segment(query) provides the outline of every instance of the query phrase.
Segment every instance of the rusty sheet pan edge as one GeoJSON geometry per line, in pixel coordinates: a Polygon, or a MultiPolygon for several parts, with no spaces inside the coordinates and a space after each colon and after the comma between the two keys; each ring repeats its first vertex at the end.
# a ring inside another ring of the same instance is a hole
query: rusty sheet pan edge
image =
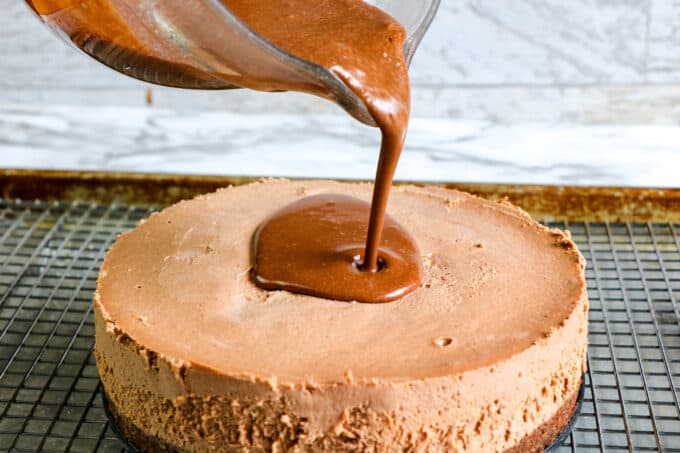
{"type": "MultiPolygon", "coordinates": [[[[129,204],[164,206],[227,186],[243,184],[262,179],[253,177],[221,176],[196,176],[164,174],[28,170],[0,169],[0,196],[5,199],[14,199],[56,201],[86,201],[107,204],[117,202],[129,204]]],[[[399,184],[429,185],[462,190],[493,200],[505,199],[527,210],[536,219],[562,221],[661,222],[680,223],[680,189],[527,185],[400,182],[399,184]]]]}

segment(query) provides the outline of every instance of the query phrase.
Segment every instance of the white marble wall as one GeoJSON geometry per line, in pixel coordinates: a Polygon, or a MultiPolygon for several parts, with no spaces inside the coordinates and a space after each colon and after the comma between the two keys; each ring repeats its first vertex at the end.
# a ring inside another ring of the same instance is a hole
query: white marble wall
{"type": "MultiPolygon", "coordinates": [[[[680,0],[442,0],[442,8],[412,65],[414,118],[398,174],[400,180],[659,186],[678,187],[677,170],[680,160],[680,0]]],[[[329,103],[300,94],[265,94],[246,91],[198,92],[153,87],[154,108],[147,107],[144,96],[149,86],[120,75],[79,54],[55,38],[19,0],[0,0],[0,168],[50,168],[351,178],[370,178],[374,172],[378,146],[378,131],[361,126],[329,103]]]]}
{"type": "MultiPolygon", "coordinates": [[[[442,8],[412,67],[414,115],[470,119],[504,123],[526,122],[617,123],[680,123],[680,0],[442,0],[442,8]]],[[[0,104],[43,104],[143,106],[147,86],[121,76],[74,52],[41,26],[20,0],[0,0],[0,58],[0,104]]],[[[188,91],[154,88],[154,101],[157,106],[175,109],[193,108],[257,112],[264,110],[286,113],[308,112],[323,113],[336,112],[336,107],[310,97],[292,94],[275,95],[246,92],[197,93],[188,91]]]]}

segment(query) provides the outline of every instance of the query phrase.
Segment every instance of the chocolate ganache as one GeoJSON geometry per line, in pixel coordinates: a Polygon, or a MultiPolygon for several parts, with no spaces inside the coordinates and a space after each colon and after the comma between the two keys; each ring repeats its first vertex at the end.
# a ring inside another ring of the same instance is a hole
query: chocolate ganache
{"type": "Polygon", "coordinates": [[[283,289],[338,300],[355,300],[363,302],[385,302],[397,299],[419,286],[421,278],[421,257],[413,238],[396,222],[387,218],[386,210],[394,173],[404,144],[410,108],[408,73],[403,51],[406,34],[404,28],[386,13],[360,0],[280,0],[265,2],[250,2],[223,0],[224,4],[247,25],[273,44],[299,57],[328,68],[339,76],[366,104],[383,136],[371,206],[350,197],[329,195],[310,198],[286,207],[265,221],[257,231],[254,242],[254,274],[256,283],[266,289],[283,289]],[[358,245],[365,241],[365,248],[358,245]]]}

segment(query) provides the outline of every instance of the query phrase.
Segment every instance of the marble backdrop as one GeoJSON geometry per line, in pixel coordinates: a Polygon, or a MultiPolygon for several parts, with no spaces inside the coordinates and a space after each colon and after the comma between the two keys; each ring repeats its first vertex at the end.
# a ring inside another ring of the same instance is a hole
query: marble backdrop
{"type": "MultiPolygon", "coordinates": [[[[413,122],[398,175],[399,179],[566,184],[680,186],[680,30],[680,0],[442,0],[442,7],[411,68],[413,87],[413,122]]],[[[152,87],[120,75],[75,52],[46,29],[20,0],[0,0],[0,167],[61,168],[255,175],[371,178],[375,165],[379,134],[352,121],[334,105],[309,96],[291,93],[266,94],[240,90],[224,92],[198,92],[152,87]]]]}
{"type": "MultiPolygon", "coordinates": [[[[183,112],[124,107],[13,107],[0,110],[0,168],[46,168],[175,173],[371,179],[374,175],[379,145],[379,132],[342,115],[306,115],[259,114],[254,116],[223,112],[183,112]]],[[[411,124],[406,146],[397,173],[397,179],[415,181],[497,182],[513,183],[677,187],[680,161],[680,127],[663,125],[635,126],[596,125],[587,126],[534,123],[503,125],[480,121],[460,121],[448,119],[415,118],[411,124]]]]}

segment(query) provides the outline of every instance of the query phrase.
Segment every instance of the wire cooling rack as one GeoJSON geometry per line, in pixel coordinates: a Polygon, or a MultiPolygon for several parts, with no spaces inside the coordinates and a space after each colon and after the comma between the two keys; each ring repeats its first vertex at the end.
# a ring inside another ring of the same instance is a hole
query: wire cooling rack
{"type": "MultiPolygon", "coordinates": [[[[92,354],[93,339],[92,298],[100,262],[118,233],[134,226],[153,210],[147,207],[82,203],[53,203],[0,200],[0,451],[23,452],[121,452],[125,450],[109,426],[102,406],[98,374],[92,354]]],[[[680,309],[676,300],[680,295],[680,225],[668,224],[559,223],[549,225],[569,229],[588,262],[587,272],[588,288],[591,303],[589,360],[584,405],[575,429],[559,452],[656,451],[680,452],[680,404],[678,394],[680,382],[680,309]]]]}

